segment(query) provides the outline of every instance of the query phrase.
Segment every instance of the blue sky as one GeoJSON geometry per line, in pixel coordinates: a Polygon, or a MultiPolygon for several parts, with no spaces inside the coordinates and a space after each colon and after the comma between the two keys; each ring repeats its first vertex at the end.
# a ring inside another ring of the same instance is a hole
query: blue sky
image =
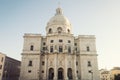
{"type": "Polygon", "coordinates": [[[98,59],[99,69],[103,68],[107,68],[110,69],[115,66],[120,66],[120,62],[119,64],[120,58],[120,9],[120,0],[0,0],[0,52],[1,52],[7,55],[16,59],[21,60],[21,56],[23,45],[23,37],[24,33],[39,33],[43,35],[45,35],[45,28],[47,23],[51,17],[55,15],[55,10],[58,6],[59,1],[61,5],[60,5],[64,12],[64,14],[70,21],[72,25],[74,36],[81,35],[95,35],[96,37],[96,44],[98,56],[98,59]]]}

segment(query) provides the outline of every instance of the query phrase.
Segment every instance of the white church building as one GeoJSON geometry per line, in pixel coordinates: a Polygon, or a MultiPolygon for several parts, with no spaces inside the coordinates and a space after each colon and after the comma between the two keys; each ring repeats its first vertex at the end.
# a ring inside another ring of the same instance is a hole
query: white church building
{"type": "Polygon", "coordinates": [[[96,44],[95,39],[96,39],[94,35],[78,35],[77,37],[73,35],[72,31],[72,27],[70,22],[63,14],[62,8],[58,7],[55,14],[48,22],[46,26],[46,36],[42,36],[41,34],[31,34],[33,33],[28,34],[24,34],[24,40],[22,56],[21,69],[20,76],[20,80],[99,80],[99,75],[96,48],[96,44]]]}

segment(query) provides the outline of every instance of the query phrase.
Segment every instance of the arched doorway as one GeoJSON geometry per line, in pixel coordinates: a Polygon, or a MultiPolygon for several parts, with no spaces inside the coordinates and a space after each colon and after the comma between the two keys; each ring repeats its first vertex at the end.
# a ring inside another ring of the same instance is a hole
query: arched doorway
{"type": "Polygon", "coordinates": [[[73,79],[72,74],[72,69],[70,68],[69,67],[67,71],[68,79],[72,80],[73,79]]]}
{"type": "Polygon", "coordinates": [[[63,80],[64,78],[63,73],[64,75],[63,68],[59,68],[58,71],[58,80],[63,80]]]}
{"type": "Polygon", "coordinates": [[[55,69],[51,68],[49,70],[49,80],[53,80],[54,76],[54,70],[55,69]]]}

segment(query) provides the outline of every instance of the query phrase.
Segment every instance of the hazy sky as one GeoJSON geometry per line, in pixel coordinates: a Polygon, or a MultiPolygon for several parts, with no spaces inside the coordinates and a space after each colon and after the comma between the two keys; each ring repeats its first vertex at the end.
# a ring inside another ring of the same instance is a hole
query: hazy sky
{"type": "Polygon", "coordinates": [[[81,35],[95,35],[96,37],[96,43],[98,58],[99,69],[103,68],[107,68],[110,69],[115,66],[119,66],[120,68],[120,0],[0,0],[0,51],[8,56],[12,57],[16,59],[21,60],[21,55],[23,47],[23,37],[24,33],[39,33],[43,35],[44,35],[46,34],[45,30],[46,24],[52,16],[54,16],[56,8],[58,7],[58,6],[59,1],[64,12],[64,14],[70,21],[72,25],[74,36],[81,35]]]}

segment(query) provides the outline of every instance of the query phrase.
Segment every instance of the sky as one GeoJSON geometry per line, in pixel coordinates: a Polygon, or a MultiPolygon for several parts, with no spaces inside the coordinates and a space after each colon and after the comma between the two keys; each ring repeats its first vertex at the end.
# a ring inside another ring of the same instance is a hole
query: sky
{"type": "Polygon", "coordinates": [[[51,17],[55,15],[55,11],[59,4],[60,2],[60,7],[64,10],[64,15],[68,18],[72,25],[72,31],[75,36],[80,35],[95,35],[96,37],[96,46],[98,57],[98,63],[99,69],[103,68],[110,69],[117,66],[120,67],[120,0],[0,0],[0,51],[10,57],[14,58],[18,60],[21,60],[21,55],[23,47],[23,37],[24,33],[36,33],[44,35],[46,35],[46,31],[45,30],[47,22],[49,21],[51,17]]]}

